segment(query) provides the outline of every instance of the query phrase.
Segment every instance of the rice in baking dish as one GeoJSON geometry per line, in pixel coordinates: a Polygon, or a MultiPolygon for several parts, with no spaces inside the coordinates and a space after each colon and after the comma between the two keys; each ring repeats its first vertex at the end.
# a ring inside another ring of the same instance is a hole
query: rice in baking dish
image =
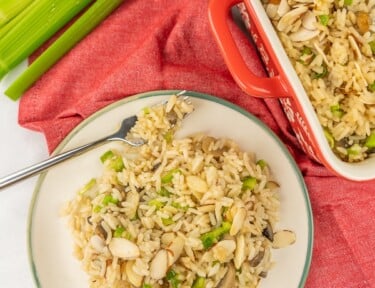
{"type": "Polygon", "coordinates": [[[64,208],[64,214],[68,217],[75,244],[74,254],[81,262],[90,279],[90,287],[181,287],[208,287],[256,287],[272,267],[271,248],[280,248],[295,241],[293,232],[285,230],[273,232],[278,217],[279,209],[278,184],[272,177],[269,166],[264,160],[255,158],[254,153],[242,151],[236,143],[227,139],[218,139],[201,134],[178,140],[174,135],[185,115],[194,111],[191,104],[172,96],[167,104],[144,108],[138,115],[138,121],[127,136],[146,139],[148,143],[137,148],[124,145],[122,149],[109,150],[100,157],[103,164],[103,175],[89,181],[64,208]]]}
{"type": "Polygon", "coordinates": [[[312,103],[332,149],[341,159],[351,162],[359,161],[375,154],[375,20],[375,0],[262,0],[266,10],[291,61],[312,103]]]}

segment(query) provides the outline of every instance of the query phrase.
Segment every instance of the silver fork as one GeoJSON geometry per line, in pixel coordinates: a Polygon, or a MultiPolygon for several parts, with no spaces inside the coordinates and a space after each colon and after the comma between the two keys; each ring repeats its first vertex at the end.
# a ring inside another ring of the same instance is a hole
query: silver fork
{"type": "MultiPolygon", "coordinates": [[[[4,188],[19,181],[27,178],[42,172],[70,158],[75,157],[84,153],[100,145],[110,141],[121,141],[126,143],[129,145],[136,147],[140,146],[146,143],[146,140],[138,138],[132,139],[126,139],[127,134],[137,121],[137,116],[134,115],[123,120],[119,129],[114,133],[89,143],[70,150],[49,158],[49,159],[43,161],[23,169],[8,175],[0,179],[0,189],[4,188]]],[[[181,99],[184,101],[189,102],[188,97],[189,96],[185,96],[181,99]]],[[[180,96],[187,92],[184,90],[175,95],[180,96]]],[[[158,104],[164,105],[168,102],[165,100],[158,104]]]]}

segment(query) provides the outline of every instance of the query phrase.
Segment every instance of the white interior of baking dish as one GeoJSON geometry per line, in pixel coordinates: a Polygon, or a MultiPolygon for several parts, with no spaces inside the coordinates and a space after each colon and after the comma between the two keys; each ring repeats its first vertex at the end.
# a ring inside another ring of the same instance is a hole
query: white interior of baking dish
{"type": "Polygon", "coordinates": [[[330,168],[338,174],[346,178],[357,181],[362,181],[375,179],[375,157],[372,157],[360,162],[350,163],[343,161],[336,156],[330,148],[313,107],[300,81],[298,76],[293,67],[267,15],[260,1],[247,0],[254,8],[257,18],[258,19],[251,19],[260,23],[264,33],[267,36],[275,54],[284,69],[285,73],[288,77],[290,84],[293,88],[297,97],[295,100],[299,102],[304,109],[304,113],[314,133],[320,149],[330,168]]]}

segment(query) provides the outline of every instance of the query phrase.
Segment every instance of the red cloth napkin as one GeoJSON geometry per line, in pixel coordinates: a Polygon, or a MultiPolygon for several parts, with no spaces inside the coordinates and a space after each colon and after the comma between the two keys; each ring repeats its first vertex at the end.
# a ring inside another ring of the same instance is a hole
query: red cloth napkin
{"type": "MultiPolygon", "coordinates": [[[[19,110],[19,123],[23,126],[44,133],[50,150],[53,150],[72,128],[95,111],[119,99],[141,92],[165,89],[185,89],[212,94],[230,101],[244,108],[264,121],[283,141],[292,153],[304,176],[307,184],[313,209],[315,230],[312,265],[305,287],[354,287],[358,288],[375,287],[375,181],[364,183],[354,183],[334,176],[322,166],[312,161],[303,153],[277,100],[273,99],[266,100],[250,97],[240,90],[232,78],[214,41],[208,22],[208,0],[156,0],[150,1],[128,0],[92,33],[87,37],[37,82],[21,99],[19,110]]],[[[264,70],[253,47],[234,23],[230,23],[235,38],[252,70],[260,75],[264,75],[264,70]]]]}

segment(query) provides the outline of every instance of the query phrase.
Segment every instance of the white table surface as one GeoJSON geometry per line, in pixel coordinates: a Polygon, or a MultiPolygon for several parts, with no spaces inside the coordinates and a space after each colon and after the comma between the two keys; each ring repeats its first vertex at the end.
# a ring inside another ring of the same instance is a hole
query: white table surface
{"type": "MultiPolygon", "coordinates": [[[[22,288],[35,287],[29,263],[27,243],[27,231],[29,207],[35,184],[38,176],[34,176],[21,182],[0,190],[0,288],[22,288]]],[[[40,161],[48,157],[47,146],[44,139],[44,136],[40,133],[23,128],[18,123],[18,109],[19,103],[11,100],[3,95],[4,88],[8,85],[11,80],[11,74],[0,83],[0,157],[0,177],[5,176],[15,171],[40,161]]]]}

